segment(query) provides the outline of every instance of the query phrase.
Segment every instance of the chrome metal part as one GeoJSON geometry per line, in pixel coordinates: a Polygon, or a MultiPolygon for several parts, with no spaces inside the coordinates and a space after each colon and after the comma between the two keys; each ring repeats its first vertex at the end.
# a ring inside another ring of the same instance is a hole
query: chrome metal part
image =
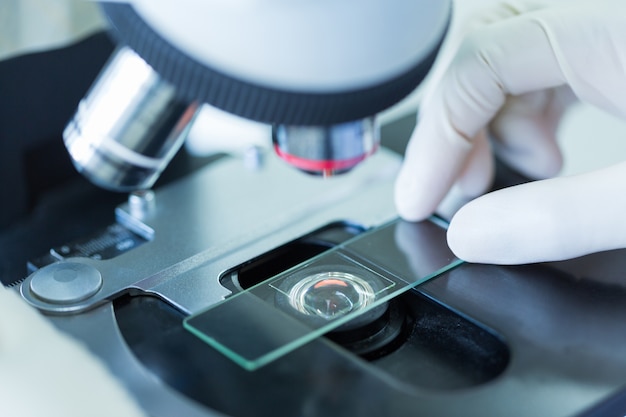
{"type": "Polygon", "coordinates": [[[370,118],[329,126],[297,126],[279,125],[274,128],[273,135],[274,148],[277,154],[288,163],[305,172],[326,177],[347,172],[375,152],[379,145],[379,128],[375,118],[370,118]]]}
{"type": "Polygon", "coordinates": [[[195,103],[190,104],[179,101],[175,93],[175,89],[161,78],[147,63],[128,47],[122,47],[115,52],[86,96],[79,104],[77,111],[63,133],[65,144],[78,171],[99,186],[117,191],[130,191],[150,188],[182,144],[199,105],[195,103]]]}
{"type": "Polygon", "coordinates": [[[156,200],[154,191],[150,190],[138,190],[130,193],[128,199],[128,205],[130,214],[135,217],[139,219],[143,218],[150,214],[154,210],[156,206],[156,200]]]}
{"type": "Polygon", "coordinates": [[[40,269],[34,273],[28,287],[22,287],[23,295],[26,299],[34,297],[50,303],[62,305],[66,304],[70,304],[82,301],[96,294],[102,285],[102,278],[100,272],[92,266],[83,264],[75,261],[65,261],[52,264],[40,269]]]}

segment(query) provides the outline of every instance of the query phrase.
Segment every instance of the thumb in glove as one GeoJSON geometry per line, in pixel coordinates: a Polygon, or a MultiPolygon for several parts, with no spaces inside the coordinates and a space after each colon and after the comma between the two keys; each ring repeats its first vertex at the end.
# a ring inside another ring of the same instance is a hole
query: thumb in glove
{"type": "MultiPolygon", "coordinates": [[[[519,170],[534,178],[552,175],[560,165],[560,153],[554,137],[558,120],[573,96],[621,116],[626,116],[626,83],[623,63],[626,59],[626,6],[616,0],[598,3],[579,3],[531,11],[497,22],[471,33],[462,44],[437,87],[423,104],[420,119],[407,149],[406,158],[396,184],[396,202],[400,215],[409,220],[420,220],[430,215],[453,187],[466,190],[465,194],[473,197],[486,189],[491,178],[490,147],[484,144],[485,130],[490,124],[495,134],[494,150],[519,170]]],[[[602,235],[597,230],[576,228],[562,210],[589,199],[591,195],[571,201],[575,192],[557,192],[557,187],[573,188],[576,181],[587,182],[585,178],[549,182],[509,190],[476,200],[460,211],[450,225],[449,238],[451,247],[462,259],[486,262],[514,263],[571,257],[621,244],[614,239],[597,237],[575,246],[570,239],[555,238],[554,230],[585,240],[589,234],[602,235]],[[505,237],[507,241],[517,241],[515,258],[503,259],[501,251],[491,256],[487,253],[505,237]],[[558,204],[549,204],[535,198],[551,194],[565,200],[558,204]],[[531,243],[519,236],[521,224],[534,236],[531,243]],[[548,217],[558,223],[545,229],[548,217]],[[465,246],[471,242],[481,244],[470,249],[465,246]],[[489,216],[481,214],[483,208],[491,210],[489,216]],[[507,199],[519,203],[514,205],[505,204],[507,199]],[[531,192],[538,186],[543,192],[531,192]],[[529,203],[536,209],[529,212],[529,203]]],[[[576,211],[578,216],[598,217],[601,213],[594,203],[576,211]]],[[[606,182],[606,174],[592,177],[606,182]]],[[[611,188],[607,184],[597,190],[611,188]]]]}

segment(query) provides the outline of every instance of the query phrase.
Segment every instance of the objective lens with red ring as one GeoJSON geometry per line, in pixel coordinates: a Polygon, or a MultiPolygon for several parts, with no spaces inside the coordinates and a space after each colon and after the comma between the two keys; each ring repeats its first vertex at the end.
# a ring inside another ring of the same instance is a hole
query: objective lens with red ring
{"type": "Polygon", "coordinates": [[[301,126],[279,125],[273,129],[273,136],[274,148],[279,157],[291,165],[307,173],[327,177],[347,172],[353,168],[377,150],[380,141],[378,126],[373,117],[356,121],[328,126],[301,126]]]}

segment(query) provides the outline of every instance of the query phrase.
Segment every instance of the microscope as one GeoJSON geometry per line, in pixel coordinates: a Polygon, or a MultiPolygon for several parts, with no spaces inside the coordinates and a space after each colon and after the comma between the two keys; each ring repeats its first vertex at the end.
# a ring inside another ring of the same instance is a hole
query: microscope
{"type": "Polygon", "coordinates": [[[78,170],[101,187],[124,191],[150,188],[181,144],[202,102],[242,117],[274,125],[273,144],[279,157],[301,170],[317,175],[329,176],[348,171],[375,151],[379,145],[378,129],[374,115],[398,102],[416,88],[430,69],[445,34],[450,14],[450,2],[398,1],[391,5],[381,1],[308,2],[304,4],[213,1],[205,4],[137,1],[132,4],[103,3],[103,9],[111,24],[113,35],[121,44],[79,107],[64,133],[65,143],[78,170]]]}
{"type": "MultiPolygon", "coordinates": [[[[320,416],[607,416],[620,416],[626,361],[620,347],[626,344],[626,288],[622,286],[623,250],[559,263],[507,267],[468,264],[456,258],[446,245],[446,220],[436,216],[417,224],[399,220],[393,206],[393,185],[401,156],[382,146],[376,115],[404,98],[425,78],[446,35],[452,12],[451,1],[433,0],[180,0],[136,0],[129,3],[112,1],[100,4],[118,46],[64,130],[64,142],[77,170],[99,187],[131,194],[115,211],[115,224],[78,240],[61,244],[28,264],[30,274],[18,284],[21,296],[62,330],[79,339],[104,361],[150,416],[320,416]],[[204,103],[243,117],[273,125],[272,144],[278,158],[268,158],[260,169],[248,171],[234,158],[223,158],[168,185],[150,190],[181,145],[204,103]]],[[[509,172],[504,182],[520,180],[509,172]]]]}

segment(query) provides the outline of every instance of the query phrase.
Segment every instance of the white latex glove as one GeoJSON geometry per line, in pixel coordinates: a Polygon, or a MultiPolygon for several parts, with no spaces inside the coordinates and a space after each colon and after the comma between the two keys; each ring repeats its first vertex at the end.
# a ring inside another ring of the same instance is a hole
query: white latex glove
{"type": "MultiPolygon", "coordinates": [[[[489,127],[495,139],[493,149],[504,160],[531,178],[540,179],[555,175],[561,167],[561,156],[555,137],[558,121],[573,94],[580,99],[621,117],[626,117],[626,2],[619,0],[598,0],[555,4],[543,1],[543,7],[527,2],[501,2],[499,20],[472,31],[463,42],[435,88],[423,100],[418,123],[407,148],[405,161],[396,183],[396,204],[401,217],[414,221],[426,218],[444,202],[444,211],[449,209],[450,200],[469,200],[488,190],[493,174],[491,148],[486,132],[489,127]]],[[[448,232],[448,243],[457,256],[468,261],[507,264],[566,259],[597,251],[626,247],[626,223],[620,219],[626,209],[626,162],[606,169],[582,175],[538,181],[488,194],[466,204],[452,218],[448,232]]]]}
{"type": "Polygon", "coordinates": [[[144,417],[143,413],[130,397],[97,358],[92,355],[74,340],[61,333],[22,300],[13,292],[0,287],[0,416],[21,417],[144,417]]]}

